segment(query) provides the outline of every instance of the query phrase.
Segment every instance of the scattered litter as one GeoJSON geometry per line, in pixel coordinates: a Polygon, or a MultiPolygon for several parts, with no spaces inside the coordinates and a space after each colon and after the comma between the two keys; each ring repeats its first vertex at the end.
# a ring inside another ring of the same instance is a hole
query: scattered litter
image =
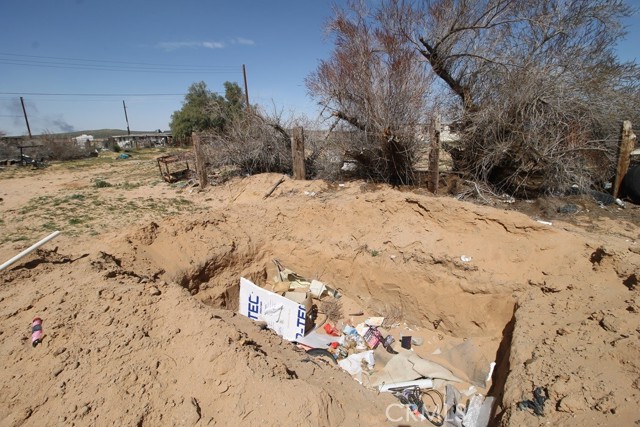
{"type": "Polygon", "coordinates": [[[534,414],[537,416],[544,416],[544,404],[548,397],[548,393],[546,387],[536,387],[533,392],[534,400],[525,400],[518,402],[517,406],[519,410],[532,409],[534,414]]]}
{"type": "Polygon", "coordinates": [[[373,354],[373,350],[369,350],[363,352],[350,355],[346,358],[338,362],[339,366],[346,370],[349,374],[353,375],[357,375],[363,372],[362,368],[365,361],[368,370],[372,370],[375,366],[375,362],[373,354]]]}
{"type": "Polygon", "coordinates": [[[424,344],[424,338],[418,337],[413,337],[412,340],[412,344],[416,346],[420,346],[424,344]]]}
{"type": "Polygon", "coordinates": [[[557,208],[557,212],[563,214],[573,214],[577,213],[579,209],[577,205],[573,204],[567,204],[565,205],[557,208]]]}
{"type": "Polygon", "coordinates": [[[42,342],[43,334],[42,323],[42,319],[38,317],[35,317],[32,322],[32,346],[35,347],[40,343],[42,342]]]}
{"type": "Polygon", "coordinates": [[[379,386],[379,392],[391,392],[411,387],[417,387],[421,389],[426,389],[433,388],[433,380],[428,378],[424,379],[420,379],[416,380],[393,383],[383,384],[379,386]]]}
{"type": "Polygon", "coordinates": [[[462,421],[464,417],[465,413],[464,408],[459,403],[461,399],[461,396],[458,390],[451,385],[447,384],[445,387],[446,394],[445,403],[446,407],[449,408],[446,415],[446,419],[449,425],[455,427],[462,427],[462,421]]]}
{"type": "Polygon", "coordinates": [[[496,364],[496,362],[491,362],[490,365],[489,372],[486,379],[487,382],[491,380],[496,364]]]}
{"type": "Polygon", "coordinates": [[[395,342],[395,340],[392,335],[388,335],[385,339],[383,343],[383,347],[387,350],[388,353],[393,354],[398,354],[398,352],[393,349],[392,346],[393,342],[395,342]]]}
{"type": "Polygon", "coordinates": [[[471,257],[464,255],[463,254],[460,258],[462,262],[469,262],[473,259],[471,257]]]}
{"type": "Polygon", "coordinates": [[[321,282],[316,280],[312,280],[309,286],[309,290],[314,297],[319,299],[327,291],[327,287],[321,282]]]}
{"type": "Polygon", "coordinates": [[[552,224],[552,222],[541,220],[537,220],[537,222],[544,225],[548,225],[551,226],[552,224]]]}
{"type": "Polygon", "coordinates": [[[315,280],[310,281],[299,275],[291,270],[286,268],[276,259],[273,260],[277,270],[277,278],[279,282],[289,283],[289,289],[293,289],[304,288],[313,293],[312,286],[315,290],[315,292],[321,292],[316,298],[320,298],[325,293],[335,298],[340,298],[341,296],[337,290],[333,289],[319,281],[315,280]]]}
{"type": "Polygon", "coordinates": [[[623,208],[625,208],[625,204],[621,199],[617,198],[615,199],[615,203],[619,206],[623,208]]]}
{"type": "Polygon", "coordinates": [[[476,394],[469,401],[465,415],[462,421],[463,427],[480,427],[477,422],[480,415],[481,408],[484,401],[484,397],[482,395],[476,394]]]}
{"type": "Polygon", "coordinates": [[[504,203],[512,204],[515,203],[516,199],[514,197],[507,194],[503,194],[502,197],[501,201],[504,203]]]}
{"type": "Polygon", "coordinates": [[[369,328],[366,324],[362,323],[357,325],[356,325],[355,329],[359,335],[364,336],[368,330],[369,328]]]}
{"type": "Polygon", "coordinates": [[[467,390],[462,392],[465,396],[469,397],[477,393],[477,389],[475,386],[471,385],[467,390]]]}
{"type": "Polygon", "coordinates": [[[343,333],[347,335],[353,334],[357,334],[357,330],[353,327],[349,325],[345,325],[343,329],[343,333]]]}
{"type": "Polygon", "coordinates": [[[340,331],[337,330],[334,326],[329,323],[325,323],[323,326],[323,328],[328,335],[337,336],[335,337],[340,336],[340,331]]]}
{"type": "MultiPolygon", "coordinates": [[[[386,319],[382,316],[368,317],[364,322],[357,324],[351,319],[343,319],[342,314],[315,327],[318,308],[312,301],[312,297],[322,301],[319,306],[341,296],[338,292],[317,280],[309,280],[282,266],[278,260],[274,260],[277,270],[276,282],[271,284],[271,290],[261,288],[245,278],[240,279],[240,313],[258,322],[262,322],[286,340],[295,342],[312,357],[328,358],[350,374],[355,380],[370,387],[376,387],[381,392],[391,392],[413,411],[415,415],[429,420],[437,425],[444,425],[444,413],[428,411],[437,402],[438,396],[444,405],[444,398],[438,390],[446,382],[462,382],[463,380],[439,363],[424,359],[412,351],[412,345],[421,346],[426,342],[424,338],[407,335],[397,336],[399,343],[394,345],[396,339],[382,329],[386,319]],[[373,352],[381,345],[387,352],[373,352]],[[423,396],[431,399],[426,406],[423,400],[423,396]]],[[[438,348],[432,353],[441,355],[449,364],[468,376],[468,382],[484,387],[490,378],[496,363],[486,361],[472,340],[468,339],[461,344],[444,352],[438,348]]],[[[482,420],[484,398],[473,384],[464,394],[471,398],[467,412],[458,404],[461,394],[447,384],[448,400],[455,400],[457,407],[451,414],[455,422],[449,425],[464,427],[486,427],[482,420]],[[457,393],[451,399],[449,387],[457,393]]],[[[462,261],[469,262],[471,258],[462,255],[462,261]]],[[[309,356],[303,361],[315,363],[309,356]]],[[[404,333],[412,331],[405,325],[404,333]]],[[[362,311],[350,315],[363,315],[362,311]]],[[[491,409],[489,404],[486,421],[491,409]]]]}
{"type": "Polygon", "coordinates": [[[265,321],[268,327],[287,340],[294,341],[304,336],[307,331],[314,326],[310,316],[311,312],[310,299],[303,293],[293,292],[289,294],[301,294],[305,299],[304,304],[300,303],[257,286],[245,278],[240,278],[239,313],[256,321],[265,321]]]}
{"type": "Polygon", "coordinates": [[[422,421],[427,420],[432,424],[438,426],[443,426],[445,422],[444,416],[440,412],[444,407],[444,399],[441,393],[434,389],[423,390],[418,387],[408,387],[403,389],[393,392],[394,396],[398,398],[402,404],[407,405],[417,419],[422,421]],[[422,399],[423,394],[430,397],[430,403],[433,403],[435,411],[434,412],[430,412],[422,399]],[[433,394],[439,398],[439,402],[434,399],[433,394]]]}
{"type": "Polygon", "coordinates": [[[339,187],[345,187],[345,184],[338,184],[339,187]]]}
{"type": "Polygon", "coordinates": [[[314,197],[316,194],[316,192],[303,191],[305,192],[303,193],[307,196],[314,197]]]}
{"type": "Polygon", "coordinates": [[[122,153],[117,156],[118,161],[119,160],[128,159],[131,157],[130,155],[125,153],[122,153]]]}
{"type": "Polygon", "coordinates": [[[477,419],[476,417],[475,426],[478,427],[487,427],[491,418],[491,414],[495,400],[495,397],[487,396],[484,400],[481,407],[477,419]]]}
{"type": "Polygon", "coordinates": [[[348,316],[361,316],[365,314],[361,311],[358,312],[348,314],[350,315],[348,316]]]}
{"type": "Polygon", "coordinates": [[[412,342],[412,337],[410,336],[402,336],[401,339],[401,347],[410,351],[412,342]]]}
{"type": "Polygon", "coordinates": [[[366,320],[365,321],[364,323],[369,326],[381,327],[384,322],[385,317],[371,317],[366,320]]]}
{"type": "Polygon", "coordinates": [[[370,349],[376,349],[380,343],[384,341],[384,338],[380,332],[374,327],[370,327],[367,331],[363,336],[363,338],[367,344],[370,349]]]}

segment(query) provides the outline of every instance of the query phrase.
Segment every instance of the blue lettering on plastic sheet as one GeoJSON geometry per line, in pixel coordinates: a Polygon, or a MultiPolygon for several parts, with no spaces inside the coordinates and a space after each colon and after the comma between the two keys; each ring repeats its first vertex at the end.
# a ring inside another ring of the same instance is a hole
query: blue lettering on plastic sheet
{"type": "Polygon", "coordinates": [[[298,327],[298,330],[296,334],[296,339],[299,338],[304,337],[305,328],[306,322],[306,311],[305,306],[301,305],[299,305],[298,310],[297,322],[296,326],[298,327]]]}
{"type": "Polygon", "coordinates": [[[248,317],[257,321],[259,312],[260,312],[259,307],[260,300],[259,296],[255,295],[255,300],[252,300],[251,294],[248,299],[249,304],[248,305],[248,317]]]}

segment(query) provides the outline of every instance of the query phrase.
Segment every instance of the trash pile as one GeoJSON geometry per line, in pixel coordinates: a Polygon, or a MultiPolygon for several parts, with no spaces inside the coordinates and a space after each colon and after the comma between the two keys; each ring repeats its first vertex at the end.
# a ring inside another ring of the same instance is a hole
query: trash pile
{"type": "Polygon", "coordinates": [[[239,313],[267,326],[285,339],[295,343],[311,356],[322,357],[336,364],[364,386],[383,392],[392,392],[417,420],[427,420],[436,426],[461,427],[483,427],[488,425],[494,398],[482,396],[476,387],[486,388],[496,364],[487,362],[471,338],[437,355],[463,374],[461,378],[439,363],[422,358],[411,347],[424,343],[421,338],[409,336],[394,337],[383,317],[369,317],[359,323],[352,322],[353,317],[344,318],[339,307],[342,296],[339,291],[317,280],[308,280],[274,260],[277,272],[275,281],[261,287],[244,278],[240,279],[239,313]],[[453,384],[463,385],[465,382],[472,385],[461,393],[453,384]]]}

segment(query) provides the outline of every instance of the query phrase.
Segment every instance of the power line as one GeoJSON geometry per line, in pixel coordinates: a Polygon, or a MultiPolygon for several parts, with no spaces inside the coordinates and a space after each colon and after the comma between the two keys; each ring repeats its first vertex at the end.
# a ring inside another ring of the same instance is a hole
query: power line
{"type": "MultiPolygon", "coordinates": [[[[50,59],[66,61],[87,62],[101,63],[109,65],[110,64],[138,65],[160,67],[178,67],[184,69],[184,65],[167,64],[123,61],[110,60],[108,61],[104,60],[86,59],[64,57],[42,56],[18,54],[6,53],[0,52],[0,55],[5,56],[42,59],[50,59]]],[[[215,69],[226,70],[224,69],[233,70],[237,70],[239,66],[231,65],[223,65],[212,67],[213,66],[195,65],[190,65],[186,68],[195,69],[213,70],[215,69]]]]}
{"type": "MultiPolygon", "coordinates": [[[[157,94],[149,93],[135,93],[131,94],[121,93],[56,93],[31,92],[0,92],[0,95],[18,95],[41,96],[89,96],[104,97],[119,96],[117,97],[126,96],[185,96],[185,93],[161,93],[157,94]]],[[[220,94],[220,92],[211,92],[213,93],[220,94]]]]}
{"type": "Polygon", "coordinates": [[[235,70],[226,70],[204,69],[200,70],[188,69],[179,70],[175,69],[149,68],[138,67],[136,68],[130,68],[114,66],[103,66],[87,64],[74,64],[54,63],[39,61],[17,60],[11,60],[0,58],[0,64],[11,65],[25,66],[41,68],[70,69],[80,70],[99,71],[133,72],[146,73],[179,74],[236,74],[241,71],[235,70]]]}

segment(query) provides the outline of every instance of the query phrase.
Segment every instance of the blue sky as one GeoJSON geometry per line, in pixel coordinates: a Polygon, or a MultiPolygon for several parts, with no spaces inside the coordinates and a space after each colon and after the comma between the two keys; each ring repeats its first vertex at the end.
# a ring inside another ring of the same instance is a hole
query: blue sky
{"type": "MultiPolygon", "coordinates": [[[[202,80],[214,91],[222,91],[224,81],[236,81],[242,86],[242,64],[246,64],[250,101],[271,108],[273,103],[286,113],[294,110],[314,117],[319,110],[307,96],[304,80],[332,50],[331,41],[324,35],[324,24],[331,14],[333,2],[329,0],[213,1],[181,0],[168,1],[160,0],[0,0],[0,16],[4,17],[0,41],[0,130],[12,135],[26,134],[19,97],[24,96],[32,133],[108,128],[126,129],[122,103],[125,99],[132,130],[167,130],[171,112],[180,109],[184,94],[191,83],[202,80]],[[160,96],[133,96],[136,94],[165,94],[160,96]],[[116,96],[99,96],[86,94],[112,94],[116,96]],[[63,95],[47,96],[42,93],[63,95]]],[[[626,21],[630,31],[618,52],[625,59],[640,58],[640,13],[626,21]]],[[[640,0],[630,0],[633,6],[640,9],[640,0]]]]}

